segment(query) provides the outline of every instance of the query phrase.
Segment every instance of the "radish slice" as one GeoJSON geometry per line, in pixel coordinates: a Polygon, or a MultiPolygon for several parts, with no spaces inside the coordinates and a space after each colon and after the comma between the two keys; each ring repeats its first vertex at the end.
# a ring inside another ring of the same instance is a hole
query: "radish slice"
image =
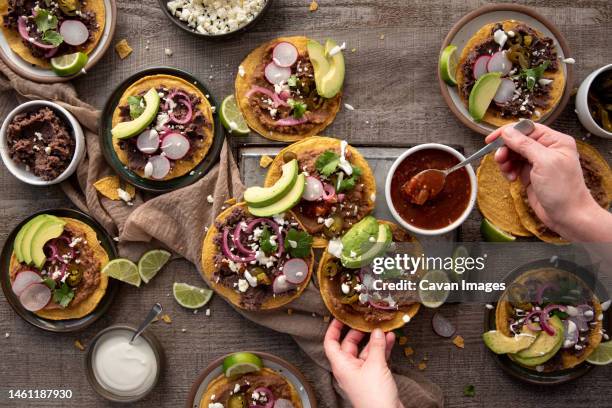
{"type": "Polygon", "coordinates": [[[154,129],[144,131],[137,137],[137,148],[142,152],[146,154],[153,154],[158,150],[160,141],[159,133],[154,129]]]}
{"type": "Polygon", "coordinates": [[[22,305],[26,310],[34,312],[43,309],[49,302],[51,298],[51,291],[47,285],[40,283],[35,283],[28,286],[21,294],[19,298],[22,305]]]}
{"type": "Polygon", "coordinates": [[[432,319],[432,325],[434,332],[438,335],[442,337],[450,338],[455,334],[456,330],[455,326],[445,317],[438,312],[436,312],[432,319]]]}
{"type": "Polygon", "coordinates": [[[291,69],[287,67],[281,67],[272,62],[268,64],[265,68],[264,73],[266,78],[270,83],[275,84],[279,84],[289,79],[291,75],[291,69]]]}
{"type": "Polygon", "coordinates": [[[512,68],[512,63],[507,57],[505,51],[499,51],[492,55],[490,59],[487,64],[487,68],[488,72],[500,72],[504,76],[510,72],[512,68]]]}
{"type": "Polygon", "coordinates": [[[65,20],[61,25],[59,30],[61,35],[66,43],[70,45],[76,46],[80,45],[84,43],[88,40],[89,36],[89,32],[85,24],[78,20],[65,20]]]}
{"type": "Polygon", "coordinates": [[[286,276],[281,274],[282,275],[277,276],[273,282],[272,286],[273,292],[274,294],[278,294],[286,292],[290,290],[295,289],[295,285],[291,283],[287,280],[286,276]]]}
{"type": "Polygon", "coordinates": [[[285,262],[283,266],[283,273],[286,277],[286,280],[290,283],[297,285],[302,283],[307,278],[308,274],[308,265],[303,259],[299,258],[294,258],[285,262]]]}
{"type": "Polygon", "coordinates": [[[178,160],[182,158],[186,155],[190,148],[190,144],[188,139],[184,136],[178,133],[170,133],[163,138],[161,148],[165,154],[168,159],[174,160],[178,160]]]}
{"type": "Polygon", "coordinates": [[[478,79],[483,75],[488,72],[487,69],[487,64],[491,58],[491,57],[487,55],[483,55],[479,57],[478,57],[475,62],[473,66],[473,74],[476,80],[477,79],[478,79]]]}
{"type": "Polygon", "coordinates": [[[494,97],[494,101],[501,104],[509,102],[512,98],[514,94],[516,87],[512,80],[506,78],[502,78],[501,82],[494,97]]]}
{"type": "Polygon", "coordinates": [[[149,158],[148,163],[151,163],[152,167],[152,172],[151,177],[154,179],[162,179],[169,173],[170,169],[170,164],[169,160],[165,157],[160,155],[156,155],[149,158]]]}
{"type": "Polygon", "coordinates": [[[24,290],[28,287],[33,284],[42,282],[42,278],[36,273],[32,271],[22,271],[16,275],[15,279],[12,284],[12,289],[14,293],[18,296],[20,296],[24,290]]]}
{"type": "Polygon", "coordinates": [[[274,63],[280,67],[289,67],[293,65],[297,60],[298,56],[298,51],[296,47],[292,44],[288,42],[281,42],[274,48],[272,56],[274,63]]]}
{"type": "Polygon", "coordinates": [[[324,192],[324,188],[322,183],[317,178],[309,175],[306,179],[306,183],[304,191],[302,195],[302,198],[308,201],[315,201],[321,198],[324,192]]]}

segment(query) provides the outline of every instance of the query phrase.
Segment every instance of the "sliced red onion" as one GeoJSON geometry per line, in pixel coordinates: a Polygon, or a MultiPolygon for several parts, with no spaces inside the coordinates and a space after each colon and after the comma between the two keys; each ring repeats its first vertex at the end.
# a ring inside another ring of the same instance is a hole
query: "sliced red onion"
{"type": "Polygon", "coordinates": [[[266,218],[258,218],[253,220],[247,225],[246,231],[249,235],[253,231],[256,226],[260,224],[266,224],[270,226],[274,231],[275,236],[276,234],[277,240],[277,244],[278,248],[277,251],[276,256],[279,257],[284,253],[284,240],[281,232],[280,227],[277,223],[270,219],[266,218]]]}
{"type": "Polygon", "coordinates": [[[512,100],[516,87],[514,82],[507,78],[502,78],[500,84],[494,97],[494,101],[497,103],[503,104],[508,102],[512,100]]]}
{"type": "Polygon", "coordinates": [[[78,46],[84,43],[88,40],[89,36],[89,32],[85,24],[78,20],[65,20],[61,25],[59,31],[65,42],[70,45],[74,46],[78,46]]]}
{"type": "Polygon", "coordinates": [[[323,192],[322,196],[323,200],[328,201],[333,200],[336,196],[336,191],[334,187],[330,184],[326,183],[323,183],[323,192]]]}
{"type": "Polygon", "coordinates": [[[273,61],[266,66],[264,70],[264,74],[267,80],[272,84],[280,84],[288,80],[291,75],[291,69],[287,67],[281,67],[276,65],[273,61]]]}
{"type": "Polygon", "coordinates": [[[278,96],[281,100],[286,102],[291,96],[291,92],[287,90],[282,90],[278,95],[278,96]]]}
{"type": "Polygon", "coordinates": [[[273,394],[271,390],[269,388],[263,387],[257,387],[253,392],[253,393],[257,393],[261,395],[265,395],[266,397],[267,402],[261,407],[268,408],[273,408],[275,403],[275,399],[273,394]]]}
{"type": "Polygon", "coordinates": [[[179,133],[172,133],[165,135],[161,142],[161,149],[165,154],[168,159],[174,160],[178,160],[183,158],[188,152],[190,148],[190,144],[188,139],[183,135],[179,133]]]}
{"type": "Polygon", "coordinates": [[[491,58],[491,56],[487,55],[483,55],[479,57],[478,57],[474,63],[473,68],[473,74],[475,78],[475,79],[479,79],[480,77],[488,72],[487,69],[487,64],[491,58]]]}
{"type": "Polygon", "coordinates": [[[259,86],[254,86],[246,93],[245,97],[249,98],[256,93],[261,93],[267,96],[271,99],[273,103],[273,107],[284,106],[289,106],[285,99],[283,100],[282,96],[277,94],[270,90],[266,88],[259,86]]]}
{"type": "Polygon", "coordinates": [[[579,339],[579,329],[575,322],[569,319],[563,321],[564,327],[564,339],[562,347],[566,349],[573,347],[577,343],[579,339]],[[572,325],[574,326],[572,330],[572,325]]]}
{"type": "Polygon", "coordinates": [[[296,288],[296,286],[288,281],[285,275],[281,274],[276,277],[273,282],[272,287],[273,293],[278,294],[284,293],[288,291],[292,290],[296,288]]]}
{"type": "Polygon", "coordinates": [[[233,254],[230,249],[229,244],[229,229],[225,228],[223,232],[221,249],[225,257],[234,262],[242,263],[246,262],[250,262],[255,260],[255,254],[248,256],[238,256],[233,254]]]}
{"type": "Polygon", "coordinates": [[[322,182],[317,178],[313,176],[307,176],[304,191],[302,195],[302,198],[308,201],[314,201],[319,200],[323,196],[324,192],[324,187],[322,182]]]}
{"type": "Polygon", "coordinates": [[[524,321],[527,327],[532,331],[540,331],[542,330],[541,326],[537,326],[533,324],[533,322],[532,317],[537,316],[541,321],[541,315],[542,311],[540,310],[533,310],[527,314],[524,321]]]}
{"type": "Polygon", "coordinates": [[[163,111],[167,111],[171,109],[171,105],[170,101],[175,102],[174,100],[176,96],[180,96],[183,99],[190,100],[189,96],[185,92],[176,90],[171,92],[165,97],[165,103],[162,109],[163,111]]]}
{"type": "Polygon", "coordinates": [[[345,197],[345,194],[344,193],[340,193],[337,195],[338,201],[339,202],[343,202],[345,197]]]}
{"type": "Polygon", "coordinates": [[[243,245],[241,241],[242,229],[241,223],[238,223],[235,228],[232,237],[233,243],[234,245],[241,254],[244,255],[250,256],[255,254],[255,252],[247,248],[243,245]]]}
{"type": "Polygon", "coordinates": [[[32,312],[40,310],[44,308],[49,302],[51,298],[51,291],[49,287],[42,283],[34,283],[25,288],[19,297],[20,302],[25,309],[32,312]]]}
{"type": "Polygon", "coordinates": [[[309,269],[307,263],[303,259],[299,258],[294,258],[287,261],[283,264],[283,274],[285,275],[288,282],[297,285],[301,284],[307,278],[309,269]]]}
{"type": "Polygon", "coordinates": [[[150,130],[146,129],[138,136],[137,141],[137,148],[142,152],[146,154],[153,154],[159,149],[160,139],[158,132],[154,129],[150,130]]]}
{"type": "Polygon", "coordinates": [[[276,125],[281,126],[293,126],[305,123],[307,123],[309,120],[306,116],[302,116],[302,117],[298,119],[291,117],[280,119],[275,122],[276,125]]]}
{"type": "Polygon", "coordinates": [[[191,102],[187,99],[183,98],[179,98],[176,102],[178,104],[182,104],[187,108],[187,112],[185,114],[182,118],[177,118],[174,112],[169,110],[168,113],[169,117],[174,123],[183,125],[188,123],[192,120],[193,114],[193,108],[191,102]]]}
{"type": "Polygon", "coordinates": [[[296,47],[292,44],[288,42],[281,42],[273,48],[272,58],[275,64],[280,67],[289,67],[293,65],[297,60],[298,56],[298,51],[296,47]]]}
{"type": "Polygon", "coordinates": [[[504,76],[510,72],[512,68],[512,63],[507,57],[505,51],[498,51],[492,55],[490,59],[487,64],[487,72],[500,72],[504,76]]]}
{"type": "Polygon", "coordinates": [[[551,289],[558,291],[559,290],[559,286],[555,283],[551,282],[547,282],[539,286],[536,293],[535,300],[537,304],[542,305],[543,301],[544,294],[546,290],[551,289]]]}
{"type": "Polygon", "coordinates": [[[44,58],[50,59],[51,58],[58,52],[59,48],[60,47],[56,47],[48,51],[44,54],[44,58]]]}
{"type": "Polygon", "coordinates": [[[160,155],[156,155],[149,158],[148,162],[152,164],[152,172],[151,177],[156,180],[162,179],[169,173],[170,169],[170,164],[169,159],[165,157],[160,155]]]}
{"type": "Polygon", "coordinates": [[[40,42],[36,40],[30,41],[31,37],[33,39],[30,35],[27,28],[26,19],[23,15],[18,20],[18,31],[21,37],[26,41],[44,50],[51,50],[58,47],[50,44],[45,44],[40,42]]]}
{"type": "Polygon", "coordinates": [[[54,240],[47,242],[44,247],[49,250],[50,253],[51,254],[47,256],[47,260],[51,261],[56,260],[54,259],[60,260],[58,249],[54,242],[53,243],[54,240]]]}
{"type": "Polygon", "coordinates": [[[15,278],[11,286],[14,293],[19,297],[23,291],[28,287],[33,284],[42,282],[42,279],[40,275],[33,271],[26,270],[18,273],[15,278]]]}

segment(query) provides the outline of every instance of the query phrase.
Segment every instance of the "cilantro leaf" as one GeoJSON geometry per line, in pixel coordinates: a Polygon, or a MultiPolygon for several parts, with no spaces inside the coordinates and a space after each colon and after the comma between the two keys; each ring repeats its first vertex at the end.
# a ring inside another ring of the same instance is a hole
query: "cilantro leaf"
{"type": "Polygon", "coordinates": [[[520,76],[524,78],[526,82],[528,90],[532,91],[537,81],[541,78],[545,71],[548,67],[550,63],[549,61],[546,61],[534,68],[524,69],[521,70],[520,76]]]}
{"type": "Polygon", "coordinates": [[[47,286],[52,290],[55,289],[56,285],[56,283],[52,278],[48,277],[47,277],[45,278],[44,278],[42,283],[43,283],[47,286]]]}
{"type": "Polygon", "coordinates": [[[267,255],[277,251],[278,246],[275,242],[274,245],[271,241],[271,232],[269,228],[265,226],[259,240],[259,244],[262,251],[267,255]]]}
{"type": "Polygon", "coordinates": [[[292,109],[293,109],[293,114],[292,112],[293,117],[298,119],[302,117],[306,111],[307,110],[307,106],[305,103],[291,99],[288,99],[287,102],[292,109]]]}
{"type": "Polygon", "coordinates": [[[320,174],[324,176],[328,177],[335,172],[337,168],[340,161],[340,157],[334,151],[327,150],[318,156],[315,163],[315,167],[320,174]]]}
{"type": "Polygon", "coordinates": [[[57,17],[45,9],[40,9],[36,12],[35,21],[38,30],[44,33],[50,30],[55,30],[58,25],[58,21],[57,17]]]}
{"type": "Polygon", "coordinates": [[[62,283],[61,287],[53,290],[53,301],[59,304],[63,308],[67,307],[74,297],[74,292],[66,283],[62,283]]]}
{"type": "Polygon", "coordinates": [[[144,112],[145,108],[143,101],[143,97],[139,96],[129,96],[127,100],[129,107],[130,118],[135,119],[138,117],[144,112]]]}
{"type": "Polygon", "coordinates": [[[340,192],[348,191],[353,189],[358,181],[362,173],[360,168],[357,166],[352,166],[353,171],[352,175],[348,178],[344,178],[340,179],[337,187],[337,191],[340,192]]]}
{"type": "Polygon", "coordinates": [[[289,87],[297,87],[297,83],[298,79],[296,75],[292,75],[288,78],[287,83],[289,87]]]}
{"type": "Polygon", "coordinates": [[[54,46],[59,46],[63,41],[63,37],[58,32],[51,30],[47,30],[49,31],[45,31],[42,37],[42,40],[47,43],[54,46]]]}
{"type": "Polygon", "coordinates": [[[306,232],[291,228],[287,233],[285,239],[285,248],[293,258],[304,258],[310,254],[312,243],[312,236],[306,232]]]}
{"type": "Polygon", "coordinates": [[[475,386],[473,385],[466,385],[464,389],[464,396],[470,397],[474,397],[475,395],[475,386]]]}

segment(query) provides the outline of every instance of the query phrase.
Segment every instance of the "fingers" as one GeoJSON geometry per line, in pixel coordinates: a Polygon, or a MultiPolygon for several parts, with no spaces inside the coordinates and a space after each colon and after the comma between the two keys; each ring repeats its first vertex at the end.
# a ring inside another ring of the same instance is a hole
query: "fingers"
{"type": "Polygon", "coordinates": [[[329,326],[326,333],[324,340],[324,349],[327,356],[330,361],[334,358],[341,349],[339,341],[341,336],[341,331],[344,325],[339,320],[334,319],[329,326]]]}
{"type": "Polygon", "coordinates": [[[395,334],[392,332],[388,332],[386,335],[386,349],[385,354],[386,360],[388,360],[392,351],[393,347],[395,343],[395,334]]]}
{"type": "Polygon", "coordinates": [[[534,163],[538,158],[546,154],[546,147],[530,137],[526,136],[517,130],[511,127],[506,127],[502,129],[501,135],[502,136],[507,147],[524,158],[531,163],[534,163]]]}
{"type": "Polygon", "coordinates": [[[368,346],[368,351],[367,355],[366,364],[379,365],[386,365],[386,361],[387,355],[386,351],[387,347],[387,339],[384,333],[381,329],[375,329],[370,336],[370,340],[368,346]]]}
{"type": "Polygon", "coordinates": [[[366,334],[357,330],[351,329],[347,334],[342,342],[341,346],[341,350],[345,352],[349,353],[354,356],[357,356],[359,347],[359,344],[366,334]]]}

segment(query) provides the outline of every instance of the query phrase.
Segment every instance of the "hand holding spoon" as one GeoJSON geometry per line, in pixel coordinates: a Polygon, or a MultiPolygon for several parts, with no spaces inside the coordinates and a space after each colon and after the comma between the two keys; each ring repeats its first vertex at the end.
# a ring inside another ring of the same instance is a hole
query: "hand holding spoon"
{"type": "MultiPolygon", "coordinates": [[[[411,202],[418,205],[422,205],[429,200],[434,198],[443,190],[447,176],[451,173],[459,169],[493,151],[504,145],[503,137],[499,137],[495,140],[461,162],[450,168],[445,170],[433,169],[427,169],[420,172],[414,176],[402,186],[402,191],[411,202]]],[[[530,120],[527,119],[519,121],[513,127],[525,135],[529,135],[535,128],[534,123],[530,120]]]]}

